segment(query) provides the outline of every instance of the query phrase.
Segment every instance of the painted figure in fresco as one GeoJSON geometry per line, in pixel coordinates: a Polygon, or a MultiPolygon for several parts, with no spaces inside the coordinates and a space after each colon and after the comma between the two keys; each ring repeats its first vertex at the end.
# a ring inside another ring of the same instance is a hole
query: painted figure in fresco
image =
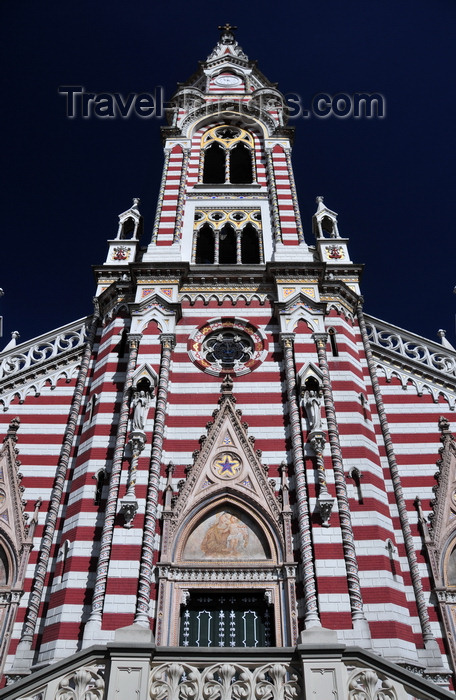
{"type": "Polygon", "coordinates": [[[247,545],[248,541],[248,528],[237,517],[225,512],[217,514],[215,523],[209,527],[205,535],[201,544],[201,549],[206,556],[229,557],[237,557],[247,545]]]}
{"type": "Polygon", "coordinates": [[[201,549],[206,556],[215,555],[221,556],[230,554],[229,553],[227,542],[230,532],[230,514],[223,512],[217,515],[215,523],[208,529],[201,544],[201,549]]]}
{"type": "Polygon", "coordinates": [[[246,548],[248,543],[248,527],[240,520],[236,516],[232,515],[230,518],[230,533],[227,540],[227,545],[231,556],[236,556],[240,554],[242,550],[246,548]]]}

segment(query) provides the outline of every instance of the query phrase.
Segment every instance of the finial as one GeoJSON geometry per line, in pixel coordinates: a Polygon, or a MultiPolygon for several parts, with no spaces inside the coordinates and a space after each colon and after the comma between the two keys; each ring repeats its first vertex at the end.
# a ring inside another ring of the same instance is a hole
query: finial
{"type": "Polygon", "coordinates": [[[4,442],[6,442],[8,438],[12,439],[14,441],[12,442],[17,442],[17,432],[20,426],[20,417],[16,417],[11,420],[11,421],[9,425],[7,433],[3,441],[4,442]]]}
{"type": "Polygon", "coordinates": [[[449,433],[450,431],[450,424],[448,420],[445,416],[440,416],[438,424],[439,429],[441,433],[449,433]]]}
{"type": "Polygon", "coordinates": [[[3,352],[8,351],[12,349],[17,346],[17,341],[20,337],[20,333],[17,331],[13,331],[11,334],[11,339],[7,345],[3,348],[3,352]]]}
{"type": "Polygon", "coordinates": [[[140,204],[140,198],[134,197],[133,200],[133,206],[136,207],[140,204]]]}
{"type": "Polygon", "coordinates": [[[322,203],[323,203],[324,199],[324,197],[322,196],[317,196],[316,199],[317,204],[322,203]]]}
{"type": "Polygon", "coordinates": [[[450,350],[454,351],[455,349],[453,345],[447,340],[446,335],[446,330],[440,329],[437,332],[437,334],[440,338],[442,346],[450,350]]]}

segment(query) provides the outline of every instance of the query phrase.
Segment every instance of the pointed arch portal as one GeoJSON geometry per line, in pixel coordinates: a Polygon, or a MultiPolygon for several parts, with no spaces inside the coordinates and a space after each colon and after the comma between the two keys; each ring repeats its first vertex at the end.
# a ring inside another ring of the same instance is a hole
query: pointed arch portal
{"type": "Polygon", "coordinates": [[[156,638],[157,645],[171,646],[176,645],[203,647],[258,647],[294,644],[296,640],[295,564],[292,551],[290,522],[288,516],[282,517],[280,504],[267,477],[267,471],[260,461],[260,453],[253,448],[254,438],[248,435],[246,426],[231,394],[232,383],[226,378],[222,384],[222,397],[213,423],[208,426],[208,434],[189,471],[189,475],[174,502],[168,499],[164,514],[162,558],[159,563],[159,587],[156,638]]]}

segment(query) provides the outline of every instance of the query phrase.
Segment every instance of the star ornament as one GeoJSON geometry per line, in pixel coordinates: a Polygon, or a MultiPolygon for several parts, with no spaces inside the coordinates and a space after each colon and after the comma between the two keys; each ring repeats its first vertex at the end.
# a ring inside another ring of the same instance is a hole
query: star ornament
{"type": "Polygon", "coordinates": [[[214,464],[215,470],[218,475],[223,478],[232,478],[236,476],[239,472],[241,467],[240,461],[232,455],[225,453],[220,457],[215,460],[214,464]]]}

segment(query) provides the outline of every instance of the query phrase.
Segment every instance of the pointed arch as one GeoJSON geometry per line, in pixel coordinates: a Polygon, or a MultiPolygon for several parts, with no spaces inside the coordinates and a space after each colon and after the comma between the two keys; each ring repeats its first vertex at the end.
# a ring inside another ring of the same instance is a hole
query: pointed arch
{"type": "Polygon", "coordinates": [[[279,539],[273,523],[267,520],[256,505],[240,500],[239,495],[229,493],[225,488],[215,501],[213,495],[205,502],[199,505],[189,514],[176,534],[172,558],[177,562],[200,561],[214,561],[220,566],[245,561],[261,561],[265,563],[278,562],[282,557],[279,539]]]}
{"type": "Polygon", "coordinates": [[[251,151],[245,143],[238,143],[230,150],[230,182],[233,184],[250,184],[253,182],[252,159],[252,155],[251,151]]]}
{"type": "Polygon", "coordinates": [[[15,564],[15,560],[10,549],[7,544],[4,538],[0,536],[0,587],[8,587],[12,585],[15,577],[14,572],[16,568],[15,564]]]}
{"type": "Polygon", "coordinates": [[[225,150],[221,144],[213,142],[204,152],[203,178],[202,181],[206,184],[221,184],[225,183],[225,161],[226,155],[225,150]]]}
{"type": "Polygon", "coordinates": [[[195,264],[213,264],[215,261],[215,241],[214,232],[210,224],[206,223],[196,232],[197,239],[196,241],[195,264]]]}
{"type": "Polygon", "coordinates": [[[241,248],[241,259],[243,264],[258,264],[261,262],[260,257],[260,239],[257,231],[251,223],[247,223],[245,227],[242,229],[241,248]]]}
{"type": "Polygon", "coordinates": [[[219,264],[236,264],[237,260],[237,256],[236,233],[234,227],[230,224],[225,224],[222,228],[220,232],[219,255],[219,264]]]}

